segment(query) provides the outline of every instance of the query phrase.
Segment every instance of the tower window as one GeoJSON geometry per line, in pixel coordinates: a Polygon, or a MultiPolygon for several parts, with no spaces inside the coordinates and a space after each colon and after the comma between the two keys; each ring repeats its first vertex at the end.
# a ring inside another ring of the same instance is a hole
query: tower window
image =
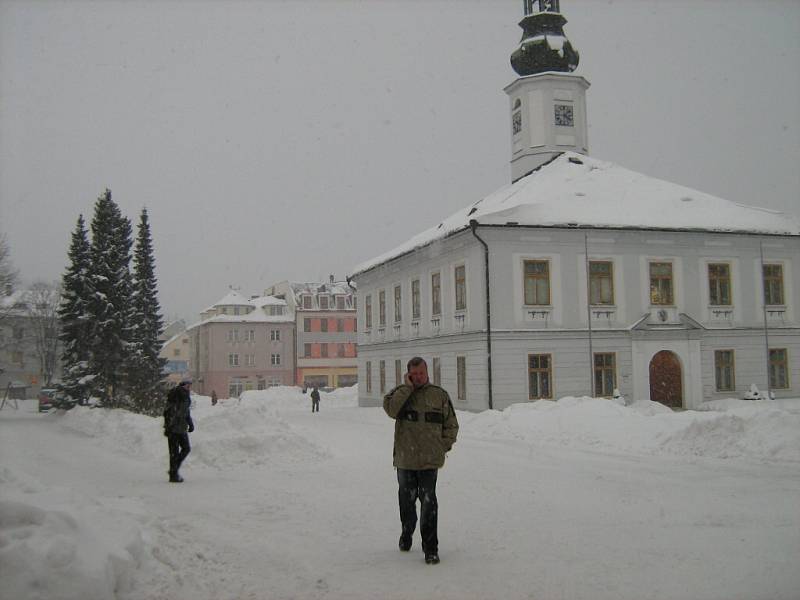
{"type": "Polygon", "coordinates": [[[521,111],[517,111],[512,114],[512,132],[514,136],[520,133],[522,129],[522,116],[521,111]]]}

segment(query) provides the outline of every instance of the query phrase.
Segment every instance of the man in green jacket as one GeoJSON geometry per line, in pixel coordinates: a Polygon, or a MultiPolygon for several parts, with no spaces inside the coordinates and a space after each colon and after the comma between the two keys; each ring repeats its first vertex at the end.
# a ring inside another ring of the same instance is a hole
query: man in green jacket
{"type": "Polygon", "coordinates": [[[421,357],[414,357],[408,363],[408,371],[404,378],[404,384],[396,387],[384,397],[384,411],[395,420],[394,451],[393,463],[396,468],[399,487],[398,495],[402,531],[399,543],[400,550],[409,552],[417,522],[416,499],[420,499],[420,527],[426,564],[439,564],[437,527],[438,505],[436,494],[437,471],[443,466],[446,454],[455,442],[459,426],[456,415],[448,394],[444,389],[429,383],[426,363],[421,357]]]}

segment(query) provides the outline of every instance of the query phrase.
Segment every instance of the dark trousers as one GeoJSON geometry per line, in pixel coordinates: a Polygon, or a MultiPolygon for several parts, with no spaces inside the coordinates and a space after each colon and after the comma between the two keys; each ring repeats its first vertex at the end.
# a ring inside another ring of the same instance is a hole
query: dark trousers
{"type": "Polygon", "coordinates": [[[316,400],[312,399],[312,412],[319,412],[319,400],[316,400]]]}
{"type": "Polygon", "coordinates": [[[438,537],[437,533],[438,511],[438,504],[436,493],[437,470],[409,470],[398,468],[397,473],[399,488],[398,495],[403,537],[410,540],[415,530],[417,521],[416,500],[420,499],[420,526],[423,552],[427,553],[438,553],[438,537]]]}
{"type": "Polygon", "coordinates": [[[168,441],[170,461],[170,473],[177,473],[183,461],[188,455],[191,449],[189,441],[189,435],[186,433],[170,433],[168,436],[168,441]]]}

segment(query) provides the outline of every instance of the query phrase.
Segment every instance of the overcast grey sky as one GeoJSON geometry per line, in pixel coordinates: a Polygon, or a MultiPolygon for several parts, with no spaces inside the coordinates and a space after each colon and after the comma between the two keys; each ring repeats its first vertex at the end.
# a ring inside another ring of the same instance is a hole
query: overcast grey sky
{"type": "MultiPolygon", "coordinates": [[[[501,89],[516,78],[508,59],[521,37],[522,0],[318,0],[61,2],[0,0],[0,231],[6,232],[15,264],[26,281],[60,279],[70,235],[80,212],[90,222],[94,203],[106,186],[134,224],[145,205],[150,213],[164,316],[193,319],[234,285],[249,295],[278,280],[342,278],[357,264],[391,248],[510,181],[508,99],[501,89]]],[[[800,0],[562,0],[567,35],[582,56],[577,72],[588,79],[589,149],[593,156],[732,200],[800,214],[800,0]]]]}

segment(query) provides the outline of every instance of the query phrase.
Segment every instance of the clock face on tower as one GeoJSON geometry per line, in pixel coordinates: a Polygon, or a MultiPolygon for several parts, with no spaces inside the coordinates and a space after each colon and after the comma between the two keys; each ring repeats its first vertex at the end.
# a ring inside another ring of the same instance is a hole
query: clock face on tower
{"type": "Polygon", "coordinates": [[[573,109],[572,105],[556,104],[554,107],[555,125],[572,127],[574,126],[573,109]]]}

